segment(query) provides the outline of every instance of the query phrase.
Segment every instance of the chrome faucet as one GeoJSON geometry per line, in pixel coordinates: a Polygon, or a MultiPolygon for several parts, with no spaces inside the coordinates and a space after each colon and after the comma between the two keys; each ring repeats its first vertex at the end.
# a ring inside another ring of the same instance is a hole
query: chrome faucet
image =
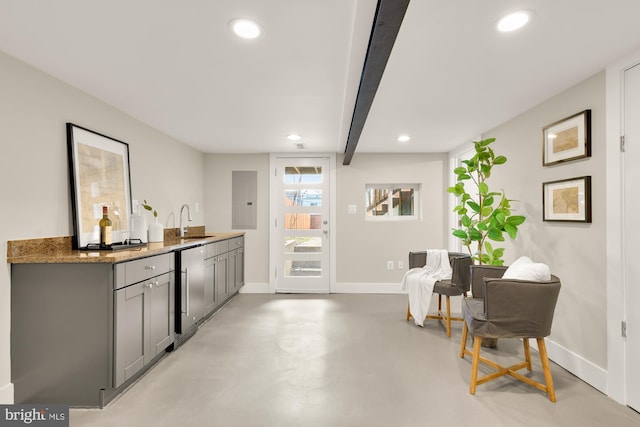
{"type": "Polygon", "coordinates": [[[179,236],[183,238],[186,232],[186,227],[183,227],[183,216],[182,214],[185,207],[187,208],[188,218],[187,218],[189,222],[193,220],[192,219],[189,206],[187,204],[183,204],[180,210],[180,217],[179,236]]]}

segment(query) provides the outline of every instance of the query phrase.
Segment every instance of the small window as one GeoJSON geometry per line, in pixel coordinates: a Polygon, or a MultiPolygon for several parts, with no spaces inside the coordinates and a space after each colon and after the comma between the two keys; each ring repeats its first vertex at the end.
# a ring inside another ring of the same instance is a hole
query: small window
{"type": "Polygon", "coordinates": [[[395,220],[418,219],[418,208],[419,184],[366,184],[366,219],[377,220],[395,220]]]}

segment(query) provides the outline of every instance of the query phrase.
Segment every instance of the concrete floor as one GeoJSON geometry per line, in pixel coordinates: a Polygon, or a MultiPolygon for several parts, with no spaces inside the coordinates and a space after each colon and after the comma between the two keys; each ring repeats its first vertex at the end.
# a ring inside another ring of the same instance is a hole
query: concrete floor
{"type": "MultiPolygon", "coordinates": [[[[104,409],[71,409],[70,426],[241,426],[358,426],[574,426],[640,426],[640,414],[615,402],[553,363],[552,370],[558,401],[552,404],[543,393],[512,378],[503,378],[479,386],[475,397],[468,393],[471,360],[458,358],[461,323],[455,322],[452,339],[448,339],[439,321],[427,320],[423,329],[405,320],[406,295],[268,295],[240,294],[202,327],[196,335],[164,359],[128,390],[104,409]]],[[[504,339],[490,352],[507,363],[523,354],[520,341],[504,339]]],[[[538,356],[534,350],[533,377],[543,379],[538,356]]]]}

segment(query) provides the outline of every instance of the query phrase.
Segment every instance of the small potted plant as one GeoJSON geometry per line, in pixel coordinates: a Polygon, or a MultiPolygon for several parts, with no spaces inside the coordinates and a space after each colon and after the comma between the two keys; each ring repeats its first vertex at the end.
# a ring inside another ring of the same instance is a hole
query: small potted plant
{"type": "Polygon", "coordinates": [[[512,239],[516,238],[519,226],[526,221],[524,216],[512,214],[511,200],[506,197],[504,191],[491,191],[486,181],[491,175],[493,167],[506,163],[507,157],[500,155],[496,155],[490,146],[496,138],[490,138],[478,142],[474,142],[475,154],[471,159],[462,161],[463,165],[453,170],[457,177],[457,183],[446,190],[458,197],[459,203],[454,209],[460,220],[460,226],[453,230],[453,235],[459,238],[477,264],[503,265],[504,248],[494,248],[489,241],[501,242],[505,241],[505,233],[512,239]],[[465,183],[470,184],[466,188],[465,183]]]}
{"type": "Polygon", "coordinates": [[[164,242],[164,228],[162,224],[158,222],[158,215],[157,211],[150,206],[146,200],[144,200],[142,206],[146,210],[152,212],[154,217],[154,223],[149,224],[148,233],[148,242],[152,243],[157,242],[164,242]]]}

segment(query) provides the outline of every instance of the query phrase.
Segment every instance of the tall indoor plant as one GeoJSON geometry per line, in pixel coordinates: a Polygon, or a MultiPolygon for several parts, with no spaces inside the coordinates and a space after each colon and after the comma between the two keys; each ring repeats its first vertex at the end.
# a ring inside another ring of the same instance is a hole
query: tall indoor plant
{"type": "Polygon", "coordinates": [[[454,171],[457,177],[456,185],[446,190],[458,197],[459,203],[453,210],[459,215],[460,223],[459,228],[453,230],[453,235],[459,238],[477,264],[503,265],[504,248],[494,248],[490,241],[501,242],[505,240],[504,233],[514,240],[517,235],[518,227],[525,221],[525,217],[511,214],[511,200],[507,198],[503,190],[499,192],[491,191],[486,181],[491,175],[493,167],[507,163],[507,157],[500,155],[496,156],[490,145],[494,142],[495,138],[474,142],[475,154],[471,159],[462,161],[463,166],[457,167],[454,171]]]}

